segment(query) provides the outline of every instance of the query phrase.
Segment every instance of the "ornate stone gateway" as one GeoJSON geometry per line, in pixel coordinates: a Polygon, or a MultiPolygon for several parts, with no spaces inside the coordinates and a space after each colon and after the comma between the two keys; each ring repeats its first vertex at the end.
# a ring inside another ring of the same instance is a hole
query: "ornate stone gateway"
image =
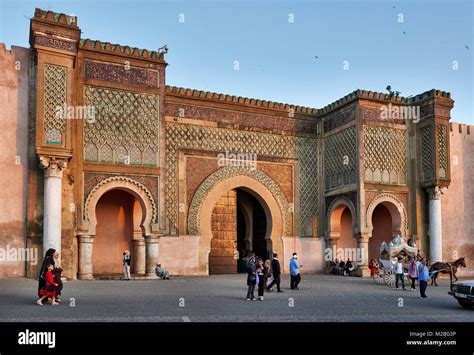
{"type": "MultiPolygon", "coordinates": [[[[56,248],[61,254],[66,277],[87,279],[104,270],[98,258],[115,265],[110,270],[119,270],[121,259],[114,259],[118,249],[128,246],[131,250],[134,274],[152,277],[155,264],[159,262],[173,274],[204,275],[214,272],[235,272],[236,258],[253,249],[266,258],[278,252],[285,273],[291,253],[298,252],[306,273],[323,270],[326,248],[355,248],[361,257],[359,265],[363,276],[368,272],[367,263],[375,246],[399,233],[405,240],[414,241],[433,261],[440,260],[444,249],[441,220],[441,195],[449,185],[451,177],[449,120],[453,101],[448,93],[434,89],[408,98],[368,91],[358,90],[320,109],[210,92],[167,86],[165,53],[82,38],[76,17],[36,9],[31,21],[30,98],[30,164],[39,159],[41,170],[29,169],[28,212],[28,247],[56,248]],[[117,211],[122,211],[123,222],[110,226],[119,237],[108,236],[102,228],[106,223],[120,221],[117,211]],[[398,116],[397,112],[417,112],[416,120],[398,116]],[[90,109],[88,116],[77,117],[83,107],[90,109]],[[74,112],[73,118],[59,113],[74,112]],[[240,162],[252,156],[252,163],[240,162]],[[108,241],[111,255],[105,254],[108,241]]],[[[36,275],[38,270],[30,265],[27,274],[36,275]]]]}

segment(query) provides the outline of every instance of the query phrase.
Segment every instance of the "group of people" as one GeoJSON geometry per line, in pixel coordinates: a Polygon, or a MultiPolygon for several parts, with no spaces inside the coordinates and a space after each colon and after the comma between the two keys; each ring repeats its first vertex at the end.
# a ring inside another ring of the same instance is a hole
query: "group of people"
{"type": "MultiPolygon", "coordinates": [[[[424,299],[429,297],[426,295],[426,291],[429,275],[429,270],[427,264],[427,259],[422,257],[418,258],[410,258],[408,266],[408,276],[411,282],[411,286],[410,288],[413,293],[417,289],[415,286],[417,279],[420,287],[420,298],[424,299]]],[[[399,281],[400,279],[403,290],[406,290],[404,278],[404,266],[402,257],[398,257],[398,261],[395,265],[396,283],[396,288],[399,288],[399,281]]]]}
{"type": "Polygon", "coordinates": [[[331,273],[335,275],[340,275],[347,276],[356,269],[356,266],[354,262],[349,259],[345,262],[336,258],[332,266],[331,273]]]}
{"type": "Polygon", "coordinates": [[[62,271],[63,271],[56,263],[59,257],[59,253],[55,249],[51,248],[46,252],[40,271],[38,282],[38,296],[37,305],[43,306],[43,301],[46,300],[53,305],[58,305],[62,302],[60,298],[61,292],[63,288],[63,284],[61,279],[62,271]]]}
{"type": "MultiPolygon", "coordinates": [[[[283,293],[280,286],[281,280],[281,268],[277,253],[274,253],[271,262],[269,259],[265,260],[256,257],[255,253],[252,251],[248,258],[246,258],[247,280],[247,284],[248,288],[246,300],[258,300],[263,301],[265,289],[268,292],[272,292],[272,289],[276,284],[277,292],[283,293]],[[255,298],[254,291],[257,286],[258,292],[258,298],[255,298]]],[[[290,273],[291,275],[290,288],[294,290],[299,290],[298,286],[301,280],[300,271],[299,271],[302,266],[297,262],[297,253],[293,253],[293,257],[290,261],[290,273]]]]}
{"type": "MultiPolygon", "coordinates": [[[[429,275],[429,270],[427,264],[427,259],[421,256],[422,255],[418,252],[417,257],[409,257],[408,274],[411,284],[410,290],[415,293],[416,289],[416,281],[418,281],[420,288],[420,298],[424,299],[429,297],[426,294],[429,275]]],[[[403,290],[406,290],[405,281],[404,265],[403,258],[399,256],[394,266],[395,276],[395,286],[398,290],[400,283],[403,290]]],[[[377,273],[377,269],[379,266],[378,260],[372,259],[368,265],[371,272],[371,277],[375,277],[377,273]]]]}

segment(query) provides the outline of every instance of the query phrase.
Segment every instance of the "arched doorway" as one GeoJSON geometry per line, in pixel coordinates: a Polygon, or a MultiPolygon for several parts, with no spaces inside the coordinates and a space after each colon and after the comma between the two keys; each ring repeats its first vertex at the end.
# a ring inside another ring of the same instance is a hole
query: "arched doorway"
{"type": "MultiPolygon", "coordinates": [[[[142,232],[140,227],[143,215],[140,205],[135,196],[126,191],[118,189],[112,189],[101,196],[96,206],[96,216],[97,220],[96,233],[94,240],[93,267],[94,275],[103,275],[120,274],[123,272],[122,257],[123,250],[130,250],[134,262],[134,240],[142,238],[142,232]]],[[[136,271],[134,267],[132,267],[132,272],[136,271]]]]}
{"type": "Polygon", "coordinates": [[[390,243],[393,238],[398,235],[402,235],[402,217],[400,212],[396,205],[389,201],[383,201],[376,205],[371,214],[372,233],[369,242],[369,261],[373,258],[378,259],[380,256],[380,247],[383,242],[390,243]]]}
{"type": "Polygon", "coordinates": [[[212,232],[211,247],[209,255],[209,274],[235,273],[239,271],[238,260],[252,251],[254,251],[258,257],[268,259],[271,252],[271,245],[269,236],[267,235],[268,229],[267,216],[261,202],[257,199],[253,193],[241,188],[226,191],[216,202],[211,215],[211,224],[212,232]]]}
{"type": "Polygon", "coordinates": [[[333,260],[338,259],[357,261],[361,257],[357,253],[357,239],[354,237],[355,233],[355,224],[356,220],[355,211],[352,202],[345,199],[338,199],[331,204],[328,213],[328,232],[330,252],[333,260]]]}
{"type": "Polygon", "coordinates": [[[211,219],[214,207],[221,196],[232,189],[242,189],[249,193],[259,201],[264,210],[267,224],[265,237],[268,248],[278,254],[282,261],[286,258],[283,247],[283,238],[294,235],[293,221],[288,201],[277,183],[271,178],[260,170],[250,170],[245,167],[223,167],[213,173],[204,180],[195,193],[190,204],[187,222],[188,231],[190,235],[200,235],[199,246],[199,254],[200,264],[204,273],[209,274],[209,257],[211,249],[211,242],[213,235],[211,219]]]}
{"type": "Polygon", "coordinates": [[[158,258],[158,240],[157,207],[153,196],[147,188],[139,182],[124,176],[113,176],[99,182],[89,193],[84,204],[83,220],[78,226],[78,279],[93,279],[95,275],[106,275],[122,273],[122,252],[127,249],[132,252],[132,272],[152,277],[155,275],[154,268],[158,258]]]}

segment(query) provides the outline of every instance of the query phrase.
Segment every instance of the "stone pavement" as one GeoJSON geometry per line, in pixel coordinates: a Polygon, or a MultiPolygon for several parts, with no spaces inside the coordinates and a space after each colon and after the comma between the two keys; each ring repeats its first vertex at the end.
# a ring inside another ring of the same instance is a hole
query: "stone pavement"
{"type": "Polygon", "coordinates": [[[241,274],[204,277],[176,277],[169,280],[143,280],[123,281],[111,280],[89,281],[69,281],[64,284],[63,303],[59,306],[45,305],[41,307],[35,305],[37,282],[29,279],[0,279],[0,321],[5,322],[17,321],[22,322],[47,321],[72,322],[80,321],[89,322],[95,321],[118,322],[124,321],[139,322],[243,322],[265,321],[286,322],[296,321],[305,322],[349,322],[353,321],[368,322],[473,322],[474,311],[461,308],[455,299],[447,294],[449,283],[447,279],[439,280],[440,287],[428,287],[427,294],[430,298],[425,300],[419,299],[419,292],[404,291],[375,284],[371,279],[315,274],[302,275],[302,282],[299,291],[289,290],[289,277],[284,274],[282,282],[284,293],[265,293],[265,301],[246,301],[246,276],[241,274]]]}

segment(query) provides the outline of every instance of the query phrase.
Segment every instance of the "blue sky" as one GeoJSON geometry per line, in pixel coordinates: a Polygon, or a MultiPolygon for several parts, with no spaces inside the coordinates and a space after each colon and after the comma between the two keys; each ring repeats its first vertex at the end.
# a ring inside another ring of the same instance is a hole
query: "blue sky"
{"type": "Polygon", "coordinates": [[[435,88],[451,92],[455,105],[452,114],[452,121],[474,124],[473,95],[473,59],[474,43],[473,2],[469,0],[395,0],[261,1],[246,0],[234,1],[100,1],[56,1],[0,0],[0,41],[8,45],[28,46],[29,18],[33,15],[35,7],[76,15],[83,37],[155,50],[165,44],[169,45],[167,76],[167,84],[302,105],[320,108],[359,88],[383,92],[388,84],[405,96],[413,95],[435,88]],[[453,62],[457,63],[458,69],[453,71],[453,62]],[[399,22],[399,14],[403,14],[403,22],[399,22]],[[294,22],[290,22],[293,13],[294,22]]]}

